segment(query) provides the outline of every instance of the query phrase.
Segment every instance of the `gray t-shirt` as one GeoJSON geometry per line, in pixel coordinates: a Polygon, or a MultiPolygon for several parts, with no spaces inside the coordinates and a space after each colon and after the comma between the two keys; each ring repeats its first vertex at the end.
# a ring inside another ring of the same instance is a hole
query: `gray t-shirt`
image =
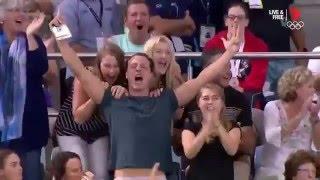
{"type": "Polygon", "coordinates": [[[152,168],[155,162],[160,162],[160,169],[165,172],[170,172],[172,160],[171,153],[171,122],[175,111],[178,107],[178,102],[173,90],[164,90],[160,96],[156,98],[144,97],[135,97],[131,96],[118,99],[113,98],[110,90],[107,90],[100,106],[106,119],[108,122],[110,130],[110,140],[111,144],[110,155],[111,164],[110,168],[111,170],[127,168],[152,168]]]}

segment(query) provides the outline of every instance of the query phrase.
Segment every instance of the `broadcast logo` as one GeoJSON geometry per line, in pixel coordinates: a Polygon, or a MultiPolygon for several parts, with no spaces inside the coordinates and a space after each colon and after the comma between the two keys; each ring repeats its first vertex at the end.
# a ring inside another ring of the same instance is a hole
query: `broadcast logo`
{"type": "Polygon", "coordinates": [[[272,9],[274,10],[269,10],[269,15],[271,15],[273,20],[275,20],[282,21],[284,26],[292,30],[299,30],[304,27],[304,23],[303,21],[295,20],[288,20],[288,11],[286,10],[278,10],[272,9]]]}

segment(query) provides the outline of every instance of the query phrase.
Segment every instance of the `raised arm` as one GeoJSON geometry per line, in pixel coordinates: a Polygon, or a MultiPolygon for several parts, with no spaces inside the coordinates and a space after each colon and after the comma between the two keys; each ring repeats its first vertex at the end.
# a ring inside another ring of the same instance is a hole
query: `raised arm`
{"type": "Polygon", "coordinates": [[[194,98],[202,86],[203,86],[207,83],[213,80],[213,78],[219,74],[220,69],[223,69],[227,64],[228,66],[229,61],[235,54],[239,49],[239,35],[242,28],[235,25],[232,32],[232,36],[230,40],[230,44],[223,55],[217,60],[206,68],[199,74],[197,78],[188,81],[175,90],[175,94],[178,100],[179,106],[182,106],[186,104],[194,98]]]}
{"type": "MultiPolygon", "coordinates": [[[[57,44],[60,51],[64,60],[67,65],[73,72],[82,85],[85,91],[88,95],[96,104],[100,104],[102,101],[104,94],[106,85],[106,83],[103,83],[98,77],[94,76],[91,72],[87,71],[74,50],[71,48],[67,41],[63,40],[57,40],[57,44]]],[[[50,24],[50,27],[57,26],[61,26],[62,22],[60,18],[56,17],[57,18],[54,18],[50,24]]]]}

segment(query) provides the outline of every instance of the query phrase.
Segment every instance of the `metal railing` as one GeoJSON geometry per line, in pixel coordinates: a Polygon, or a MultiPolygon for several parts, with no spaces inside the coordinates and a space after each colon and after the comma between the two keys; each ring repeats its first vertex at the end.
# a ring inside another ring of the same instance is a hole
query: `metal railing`
{"type": "MultiPolygon", "coordinates": [[[[241,59],[264,58],[269,59],[275,58],[280,59],[292,59],[290,60],[297,59],[319,59],[320,61],[320,52],[249,52],[245,52],[241,53],[237,53],[234,57],[234,58],[241,59]]],[[[201,59],[202,53],[200,52],[178,52],[180,53],[175,53],[176,58],[179,59],[183,58],[192,59],[201,59]]],[[[97,54],[95,53],[78,53],[79,58],[95,58],[97,54]]],[[[50,53],[49,52],[48,57],[53,59],[57,59],[61,58],[61,54],[59,53],[50,53]]],[[[59,114],[56,112],[51,112],[53,113],[49,113],[49,117],[55,117],[59,114]]],[[[128,53],[127,52],[126,57],[130,57],[135,53],[128,53]]]]}
{"type": "MultiPolygon", "coordinates": [[[[261,58],[267,58],[288,59],[320,59],[320,52],[244,52],[242,53],[237,53],[234,58],[242,59],[261,58]]],[[[176,58],[179,59],[184,58],[193,59],[197,59],[201,58],[202,54],[201,52],[177,52],[179,53],[175,53],[176,58]]],[[[78,53],[79,58],[94,58],[96,57],[96,53],[78,53]]],[[[55,59],[57,58],[61,58],[61,54],[59,53],[49,53],[47,57],[55,59]]],[[[127,52],[126,57],[130,57],[134,53],[128,53],[127,52]]]]}

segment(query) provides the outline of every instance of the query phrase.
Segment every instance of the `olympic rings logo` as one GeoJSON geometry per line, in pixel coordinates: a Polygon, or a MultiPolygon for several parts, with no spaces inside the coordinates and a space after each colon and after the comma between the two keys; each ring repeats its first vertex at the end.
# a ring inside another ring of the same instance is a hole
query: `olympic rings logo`
{"type": "Polygon", "coordinates": [[[286,23],[287,27],[291,29],[292,30],[297,29],[295,30],[300,30],[303,26],[304,28],[304,22],[302,21],[297,22],[299,21],[287,21],[286,23]]]}

